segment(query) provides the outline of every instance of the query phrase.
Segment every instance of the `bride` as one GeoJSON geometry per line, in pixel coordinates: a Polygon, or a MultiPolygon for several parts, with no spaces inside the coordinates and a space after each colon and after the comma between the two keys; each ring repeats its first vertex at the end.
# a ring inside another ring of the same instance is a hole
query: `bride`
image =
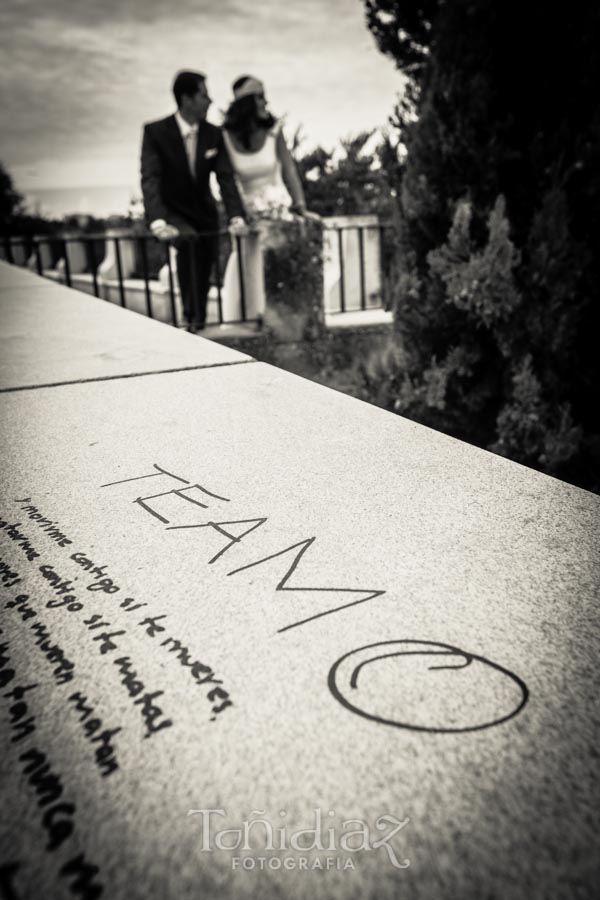
{"type": "Polygon", "coordinates": [[[268,110],[263,83],[250,76],[242,76],[233,83],[234,99],[226,113],[223,128],[225,144],[229,154],[249,226],[232,228],[232,252],[227,263],[222,288],[222,312],[224,322],[240,320],[244,312],[246,319],[262,318],[265,306],[263,263],[263,249],[276,240],[277,223],[294,220],[296,216],[313,217],[306,210],[304,194],[297,170],[282,133],[281,122],[275,119],[268,110]],[[244,310],[240,289],[240,264],[237,248],[241,247],[244,294],[244,310]],[[236,234],[241,236],[241,241],[236,240],[236,234]]]}

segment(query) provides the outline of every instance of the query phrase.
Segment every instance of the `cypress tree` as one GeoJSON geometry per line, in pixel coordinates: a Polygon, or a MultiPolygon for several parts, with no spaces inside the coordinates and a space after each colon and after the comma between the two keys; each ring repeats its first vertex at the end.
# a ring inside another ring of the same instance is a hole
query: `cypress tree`
{"type": "Polygon", "coordinates": [[[600,142],[599,65],[600,9],[597,4],[563,6],[488,0],[366,0],[367,22],[381,50],[391,56],[410,80],[412,100],[399,120],[407,152],[400,195],[399,261],[402,271],[394,290],[398,352],[389,355],[384,399],[371,369],[366,384],[388,408],[512,458],[594,490],[600,490],[600,428],[598,328],[600,321],[600,142]]]}

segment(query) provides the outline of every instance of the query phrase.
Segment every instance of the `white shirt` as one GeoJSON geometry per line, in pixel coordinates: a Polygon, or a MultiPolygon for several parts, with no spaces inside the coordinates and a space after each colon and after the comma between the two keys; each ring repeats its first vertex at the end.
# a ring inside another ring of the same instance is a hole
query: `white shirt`
{"type": "Polygon", "coordinates": [[[179,110],[176,110],[175,114],[175,118],[184,141],[185,142],[188,134],[193,131],[197,133],[198,129],[198,123],[191,124],[186,121],[181,114],[179,110]]]}
{"type": "Polygon", "coordinates": [[[198,123],[190,124],[186,121],[177,109],[175,117],[177,123],[183,140],[187,155],[190,169],[192,176],[195,177],[196,147],[197,147],[198,123]]]}

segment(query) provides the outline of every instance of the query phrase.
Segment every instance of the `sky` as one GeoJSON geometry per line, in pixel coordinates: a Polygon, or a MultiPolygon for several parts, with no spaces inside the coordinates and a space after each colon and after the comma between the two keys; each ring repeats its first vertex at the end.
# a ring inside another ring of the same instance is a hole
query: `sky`
{"type": "Polygon", "coordinates": [[[0,119],[0,159],[9,171],[18,190],[125,184],[137,185],[142,123],[169,115],[175,108],[171,90],[174,73],[187,68],[206,73],[213,102],[208,118],[217,125],[231,98],[230,85],[240,74],[252,74],[264,81],[271,110],[278,116],[285,115],[288,137],[301,124],[307,150],[319,144],[332,150],[340,139],[363,130],[385,125],[403,85],[401,74],[378,50],[365,22],[362,0],[152,0],[3,0],[0,10],[0,52],[2,56],[0,119]]]}

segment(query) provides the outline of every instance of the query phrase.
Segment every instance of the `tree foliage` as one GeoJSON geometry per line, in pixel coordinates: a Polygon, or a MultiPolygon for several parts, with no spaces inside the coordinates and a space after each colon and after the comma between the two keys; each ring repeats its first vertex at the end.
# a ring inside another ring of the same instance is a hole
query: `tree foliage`
{"type": "Polygon", "coordinates": [[[372,32],[381,51],[392,56],[405,74],[417,79],[422,75],[427,63],[432,32],[432,26],[440,4],[439,0],[425,0],[425,2],[407,2],[399,3],[394,0],[366,0],[366,13],[368,26],[372,32]]]}
{"type": "Polygon", "coordinates": [[[12,178],[2,163],[0,161],[0,224],[4,227],[9,225],[22,206],[23,200],[22,196],[15,190],[13,183],[12,178]]]}
{"type": "MultiPolygon", "coordinates": [[[[389,387],[384,404],[420,421],[594,489],[600,489],[597,337],[599,321],[600,107],[598,103],[600,8],[595,4],[563,6],[477,0],[365,0],[367,22],[379,46],[410,79],[410,91],[395,120],[407,152],[400,190],[401,270],[395,288],[396,323],[402,352],[393,357],[385,379],[389,387]]],[[[367,371],[367,384],[381,399],[381,389],[367,371]]]]}
{"type": "Polygon", "coordinates": [[[398,142],[393,140],[389,133],[377,135],[372,131],[365,131],[342,141],[338,152],[328,151],[319,147],[303,155],[297,153],[297,164],[305,189],[308,208],[324,216],[349,215],[376,213],[385,218],[390,216],[395,205],[396,189],[399,185],[400,163],[398,159],[398,142]]]}

